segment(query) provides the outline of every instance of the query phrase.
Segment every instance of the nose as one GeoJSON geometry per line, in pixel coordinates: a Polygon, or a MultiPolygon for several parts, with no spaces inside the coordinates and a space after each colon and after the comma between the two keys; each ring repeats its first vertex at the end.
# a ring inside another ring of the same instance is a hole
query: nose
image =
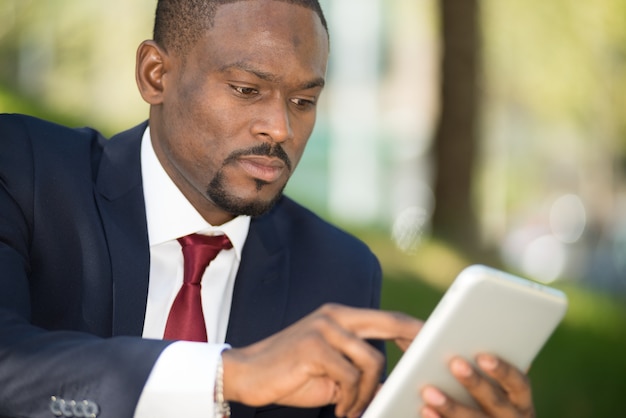
{"type": "Polygon", "coordinates": [[[291,124],[291,116],[287,105],[282,98],[275,98],[270,102],[266,102],[262,107],[261,114],[256,121],[253,126],[255,136],[260,136],[267,140],[279,143],[285,142],[293,137],[293,130],[291,124]]]}

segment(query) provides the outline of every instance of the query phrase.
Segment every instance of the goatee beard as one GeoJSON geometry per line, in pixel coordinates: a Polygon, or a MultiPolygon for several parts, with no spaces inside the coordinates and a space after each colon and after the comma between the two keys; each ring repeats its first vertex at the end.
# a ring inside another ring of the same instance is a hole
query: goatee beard
{"type": "MultiPolygon", "coordinates": [[[[257,217],[262,215],[269,211],[281,197],[286,183],[281,188],[271,200],[267,201],[256,200],[250,201],[245,201],[234,196],[228,193],[224,184],[224,179],[223,172],[220,170],[212,179],[207,189],[207,194],[214,204],[231,215],[236,216],[245,215],[253,217],[257,217]]],[[[257,179],[255,182],[257,191],[261,191],[267,183],[257,179]]]]}
{"type": "MultiPolygon", "coordinates": [[[[280,144],[275,144],[263,143],[256,146],[246,149],[235,151],[228,156],[222,165],[222,169],[218,171],[209,184],[207,188],[207,195],[218,207],[234,216],[245,215],[254,217],[259,216],[269,211],[280,198],[286,184],[286,182],[270,201],[261,201],[257,200],[249,201],[245,201],[236,197],[228,191],[224,181],[223,168],[228,165],[235,162],[238,158],[248,155],[258,155],[278,158],[284,162],[289,173],[292,171],[292,164],[287,154],[280,144]]],[[[255,179],[256,190],[259,192],[269,183],[259,179],[255,179]]]]}

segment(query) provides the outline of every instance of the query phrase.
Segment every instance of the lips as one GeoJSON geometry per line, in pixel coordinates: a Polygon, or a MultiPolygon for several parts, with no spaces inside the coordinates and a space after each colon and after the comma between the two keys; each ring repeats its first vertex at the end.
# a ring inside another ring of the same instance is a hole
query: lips
{"type": "Polygon", "coordinates": [[[237,160],[239,164],[247,174],[256,179],[269,183],[277,181],[282,175],[286,167],[285,163],[280,159],[263,156],[251,155],[253,156],[243,156],[238,158],[237,160]]]}

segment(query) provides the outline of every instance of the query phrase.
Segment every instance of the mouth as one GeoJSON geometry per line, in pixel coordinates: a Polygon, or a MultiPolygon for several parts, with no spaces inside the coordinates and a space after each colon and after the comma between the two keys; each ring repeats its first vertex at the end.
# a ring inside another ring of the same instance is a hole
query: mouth
{"type": "Polygon", "coordinates": [[[283,161],[277,158],[255,155],[240,156],[237,160],[239,164],[248,175],[258,180],[268,183],[272,183],[278,180],[283,174],[287,167],[283,161]]]}

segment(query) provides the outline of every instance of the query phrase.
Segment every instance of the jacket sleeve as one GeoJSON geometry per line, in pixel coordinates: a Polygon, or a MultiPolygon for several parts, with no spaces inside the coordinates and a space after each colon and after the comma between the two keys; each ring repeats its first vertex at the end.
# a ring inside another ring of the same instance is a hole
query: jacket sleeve
{"type": "MultiPolygon", "coordinates": [[[[118,418],[132,416],[143,387],[157,358],[169,342],[127,337],[101,338],[87,333],[68,330],[47,330],[33,325],[31,319],[32,287],[42,285],[33,281],[31,248],[33,234],[38,226],[32,223],[33,201],[33,165],[22,117],[0,115],[0,416],[17,417],[50,418],[60,413],[66,416],[87,416],[87,410],[92,416],[118,418]]],[[[72,300],[55,300],[53,304],[60,307],[73,302],[72,300]]],[[[53,282],[45,286],[55,286],[53,282]]]]}
{"type": "MultiPolygon", "coordinates": [[[[141,392],[154,363],[167,342],[145,340],[135,337],[117,337],[104,339],[77,332],[65,331],[46,331],[32,326],[22,318],[3,308],[0,312],[0,407],[0,416],[46,418],[54,416],[55,408],[73,408],[74,404],[87,403],[97,417],[132,417],[141,392]]],[[[67,416],[82,416],[75,409],[72,415],[67,416]]]]}

